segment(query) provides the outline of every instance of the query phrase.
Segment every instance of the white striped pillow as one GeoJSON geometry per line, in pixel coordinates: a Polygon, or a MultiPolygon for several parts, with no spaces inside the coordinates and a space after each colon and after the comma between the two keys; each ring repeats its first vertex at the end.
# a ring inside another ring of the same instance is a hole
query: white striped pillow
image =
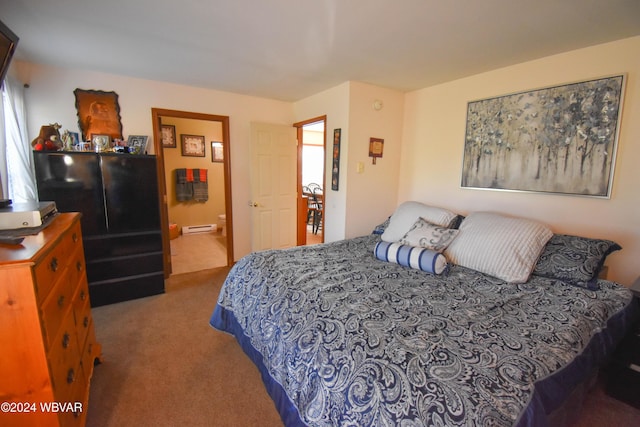
{"type": "Polygon", "coordinates": [[[459,232],[457,236],[445,251],[445,255],[450,262],[488,274],[510,283],[523,283],[527,281],[544,247],[553,234],[549,228],[535,221],[519,218],[509,217],[494,213],[486,212],[477,212],[469,215],[465,218],[459,228],[459,232]]]}

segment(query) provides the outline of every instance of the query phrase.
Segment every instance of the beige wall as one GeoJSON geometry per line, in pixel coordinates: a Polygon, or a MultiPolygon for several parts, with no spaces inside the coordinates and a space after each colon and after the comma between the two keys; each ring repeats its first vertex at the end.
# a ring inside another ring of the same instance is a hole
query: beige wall
{"type": "Polygon", "coordinates": [[[640,275],[640,193],[638,189],[640,182],[640,89],[638,82],[640,75],[640,36],[536,60],[409,93],[406,97],[404,130],[398,201],[417,200],[449,208],[461,213],[483,210],[498,211],[540,220],[551,226],[554,231],[614,240],[623,246],[623,250],[611,255],[608,262],[610,279],[629,285],[640,275]],[[606,76],[626,72],[628,77],[626,88],[612,194],[610,199],[543,194],[462,189],[460,183],[467,103],[474,100],[549,86],[606,76]]]}
{"type": "Polygon", "coordinates": [[[119,94],[124,134],[152,135],[151,107],[230,116],[232,180],[235,260],[250,251],[249,156],[250,125],[251,121],[286,124],[326,115],[327,135],[326,167],[330,170],[333,128],[342,128],[339,191],[330,190],[331,173],[326,174],[325,242],[366,233],[392,213],[398,203],[405,200],[419,200],[450,208],[461,213],[480,210],[494,210],[541,220],[556,231],[617,240],[625,249],[609,257],[610,278],[629,286],[640,273],[635,265],[640,257],[640,199],[637,187],[640,182],[640,106],[638,80],[640,73],[640,36],[548,57],[404,94],[357,82],[347,82],[297,102],[289,103],[198,88],[71,69],[65,69],[14,61],[18,77],[31,88],[27,90],[28,134],[32,139],[42,124],[58,122],[66,129],[77,131],[77,119],[73,95],[74,88],[112,90],[119,94]],[[611,199],[600,199],[543,194],[473,190],[459,188],[467,103],[472,100],[610,75],[624,72],[628,75],[619,145],[611,199]],[[385,138],[384,157],[374,166],[368,156],[369,137],[385,138]],[[384,108],[377,112],[370,107],[375,99],[383,100],[384,108]],[[357,164],[364,163],[364,172],[357,173],[357,164]]]}
{"type": "Polygon", "coordinates": [[[326,130],[325,187],[325,242],[328,242],[370,233],[374,226],[383,221],[396,206],[397,196],[404,95],[397,91],[357,82],[348,82],[295,103],[296,122],[327,114],[326,130]],[[336,127],[341,129],[341,144],[339,186],[339,191],[331,191],[331,176],[333,145],[333,131],[336,127]],[[377,160],[373,166],[369,154],[369,140],[372,137],[385,139],[383,158],[377,160]],[[380,110],[374,110],[372,106],[375,100],[382,100],[384,107],[380,110]],[[359,162],[365,167],[360,173],[357,168],[359,162]]]}
{"type": "Polygon", "coordinates": [[[222,124],[218,122],[168,117],[161,117],[162,124],[174,125],[176,130],[176,148],[163,148],[165,171],[165,178],[167,186],[168,210],[169,221],[178,224],[179,227],[208,224],[218,224],[218,215],[225,213],[224,177],[223,162],[212,162],[210,141],[222,141],[222,124]],[[209,197],[206,202],[189,201],[183,202],[178,202],[175,193],[175,171],[179,168],[206,169],[208,177],[208,191],[209,197]],[[197,157],[183,156],[181,149],[181,134],[196,135],[201,135],[205,137],[205,157],[197,157]]]}
{"type": "Polygon", "coordinates": [[[348,153],[345,148],[349,143],[348,135],[349,125],[349,81],[294,103],[295,122],[303,121],[324,115],[327,117],[326,123],[327,147],[325,154],[325,166],[326,170],[324,187],[325,209],[324,218],[325,222],[324,237],[325,243],[343,239],[345,235],[346,201],[348,178],[345,171],[348,159],[348,153]],[[340,159],[340,179],[338,191],[331,190],[331,174],[333,138],[333,131],[339,127],[342,131],[341,144],[343,148],[340,159]]]}
{"type": "Polygon", "coordinates": [[[153,147],[151,108],[157,108],[194,112],[207,114],[229,116],[230,128],[230,148],[233,221],[234,225],[234,260],[250,252],[250,209],[247,203],[250,198],[249,171],[249,159],[250,123],[254,121],[290,125],[295,122],[291,103],[213,90],[76,69],[54,67],[14,60],[15,76],[31,86],[26,91],[26,101],[28,128],[28,137],[33,140],[41,125],[56,122],[60,123],[63,129],[78,131],[77,118],[73,92],[76,88],[115,91],[119,96],[124,135],[149,135],[148,147],[153,147]]]}
{"type": "Polygon", "coordinates": [[[385,220],[389,212],[394,210],[396,206],[402,137],[402,128],[404,109],[404,94],[392,90],[357,82],[351,82],[350,91],[350,124],[349,129],[348,162],[344,173],[348,178],[346,228],[345,237],[354,237],[370,233],[374,226],[385,220]],[[384,139],[383,157],[376,159],[375,166],[369,154],[369,145],[371,137],[384,139]],[[375,100],[381,100],[384,106],[379,111],[372,108],[375,100]],[[358,162],[364,166],[363,172],[358,172],[358,162]]]}

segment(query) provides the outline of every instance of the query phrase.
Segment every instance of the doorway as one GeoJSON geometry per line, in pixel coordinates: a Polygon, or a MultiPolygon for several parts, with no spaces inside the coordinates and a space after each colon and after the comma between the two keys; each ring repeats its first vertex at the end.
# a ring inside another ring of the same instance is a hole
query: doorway
{"type": "Polygon", "coordinates": [[[297,128],[298,142],[298,192],[299,196],[298,207],[298,245],[304,245],[324,243],[325,205],[325,190],[324,186],[325,180],[326,145],[326,116],[321,116],[293,124],[297,128]]]}
{"type": "Polygon", "coordinates": [[[154,130],[154,146],[158,161],[158,179],[161,204],[161,214],[165,276],[221,266],[233,264],[233,231],[229,147],[229,117],[152,108],[154,130]],[[190,198],[181,193],[182,187],[178,183],[193,182],[192,193],[198,196],[190,198]],[[182,179],[185,172],[189,178],[182,179]],[[198,146],[193,150],[194,142],[198,146]]]}

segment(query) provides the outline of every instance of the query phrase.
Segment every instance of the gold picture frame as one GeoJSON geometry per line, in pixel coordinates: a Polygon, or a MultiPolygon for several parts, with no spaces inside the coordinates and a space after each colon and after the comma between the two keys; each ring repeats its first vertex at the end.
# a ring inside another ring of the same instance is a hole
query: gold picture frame
{"type": "Polygon", "coordinates": [[[101,135],[108,135],[112,140],[117,139],[122,139],[122,127],[117,93],[112,91],[110,92],[95,90],[87,90],[76,88],[74,92],[75,97],[79,128],[81,131],[83,141],[90,141],[92,134],[101,135]]]}

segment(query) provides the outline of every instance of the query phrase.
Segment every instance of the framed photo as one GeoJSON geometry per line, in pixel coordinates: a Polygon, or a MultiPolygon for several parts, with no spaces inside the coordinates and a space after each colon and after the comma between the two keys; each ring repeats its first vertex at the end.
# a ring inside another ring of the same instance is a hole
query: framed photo
{"type": "Polygon", "coordinates": [[[110,148],[111,142],[111,136],[104,134],[92,134],[91,137],[92,146],[96,152],[101,152],[105,151],[110,148]]]}
{"type": "Polygon", "coordinates": [[[134,154],[146,154],[146,148],[148,136],[140,135],[130,135],[127,141],[127,145],[129,149],[129,153],[134,154]]]}
{"type": "Polygon", "coordinates": [[[79,143],[79,137],[77,132],[72,132],[66,129],[61,136],[61,138],[63,145],[63,150],[68,151],[73,151],[77,150],[77,146],[79,143]]]}
{"type": "Polygon", "coordinates": [[[176,138],[175,125],[161,125],[162,142],[162,146],[166,148],[177,148],[176,138]]]}
{"type": "Polygon", "coordinates": [[[461,187],[499,190],[524,191],[610,198],[624,90],[625,75],[609,77],[533,90],[470,102],[468,104],[461,183],[461,187]]]}
{"type": "Polygon", "coordinates": [[[118,102],[118,96],[114,91],[109,92],[93,90],[74,89],[79,127],[82,133],[82,141],[89,141],[92,135],[107,135],[112,139],[122,139],[122,127],[120,115],[120,110],[118,102]]]}
{"type": "Polygon", "coordinates": [[[332,190],[338,191],[339,187],[339,173],[340,151],[341,129],[337,128],[338,129],[334,129],[333,138],[332,168],[332,190]]]}
{"type": "Polygon", "coordinates": [[[211,144],[211,150],[212,162],[224,162],[224,159],[223,146],[222,142],[216,141],[212,141],[211,144]]]}
{"type": "Polygon", "coordinates": [[[201,157],[205,157],[205,137],[201,135],[195,135],[181,134],[181,148],[182,156],[201,157]]]}
{"type": "Polygon", "coordinates": [[[79,136],[78,132],[69,132],[69,136],[71,139],[71,143],[72,147],[76,147],[79,143],[79,136]]]}

